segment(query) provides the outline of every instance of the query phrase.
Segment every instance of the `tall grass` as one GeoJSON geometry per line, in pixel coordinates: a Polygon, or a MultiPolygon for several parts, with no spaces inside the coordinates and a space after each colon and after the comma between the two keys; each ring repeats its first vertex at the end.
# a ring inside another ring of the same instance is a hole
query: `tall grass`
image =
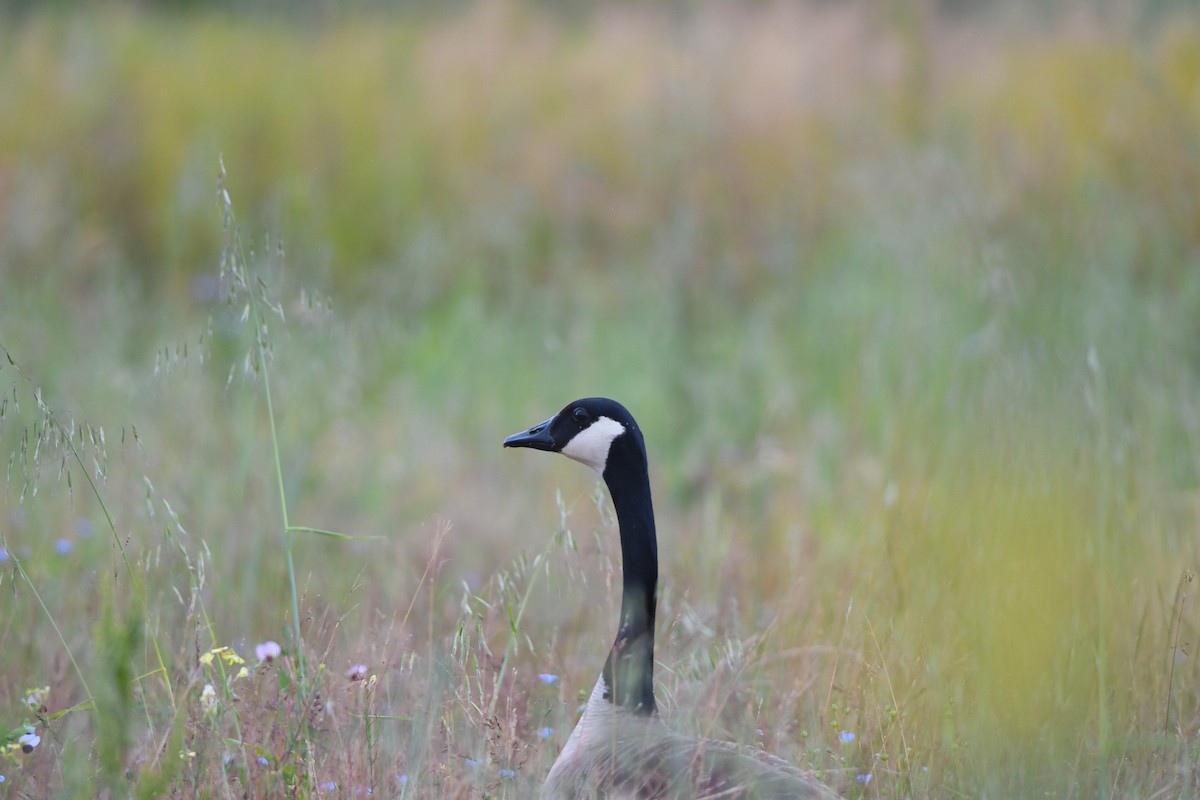
{"type": "Polygon", "coordinates": [[[0,34],[0,345],[0,441],[7,471],[0,516],[0,730],[42,737],[31,753],[0,756],[1,791],[39,796],[529,796],[554,759],[601,664],[618,598],[619,551],[603,492],[582,469],[499,450],[502,438],[585,393],[622,398],[648,432],[663,559],[658,685],[664,714],[680,729],[756,744],[823,773],[853,797],[1194,795],[1197,482],[1200,476],[1196,139],[1200,36],[1188,15],[1141,27],[1080,12],[1042,21],[826,6],[707,7],[680,14],[615,6],[568,19],[521,5],[484,2],[441,17],[353,17],[324,24],[207,15],[27,15],[0,34]],[[260,663],[254,647],[271,639],[284,651],[260,663]],[[228,197],[239,210],[237,227],[221,224],[228,197]]]}

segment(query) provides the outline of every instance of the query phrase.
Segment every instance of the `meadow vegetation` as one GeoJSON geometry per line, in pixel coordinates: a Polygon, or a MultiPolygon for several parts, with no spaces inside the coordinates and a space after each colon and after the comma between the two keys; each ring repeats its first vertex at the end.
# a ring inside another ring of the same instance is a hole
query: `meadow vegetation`
{"type": "Polygon", "coordinates": [[[954,12],[903,4],[603,5],[562,14],[540,5],[480,1],[437,13],[271,16],[113,8],[13,16],[0,24],[0,498],[0,797],[531,797],[568,734],[610,643],[620,574],[615,524],[596,478],[568,461],[500,450],[501,439],[586,394],[625,401],[648,435],[663,560],[657,678],[663,714],[679,729],[760,746],[819,772],[852,797],[1179,797],[1200,795],[1196,583],[1200,500],[1200,20],[1185,6],[1148,15],[1131,2],[1048,13],[1034,6],[954,12]]]}

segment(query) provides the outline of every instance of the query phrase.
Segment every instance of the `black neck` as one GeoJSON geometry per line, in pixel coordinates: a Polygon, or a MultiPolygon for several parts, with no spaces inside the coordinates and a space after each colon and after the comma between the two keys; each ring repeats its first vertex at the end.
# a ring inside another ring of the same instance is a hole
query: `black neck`
{"type": "Polygon", "coordinates": [[[654,634],[658,564],[656,534],[647,465],[644,450],[633,442],[617,440],[614,444],[604,476],[612,498],[619,525],[622,554],[623,590],[619,628],[603,672],[606,688],[605,699],[637,714],[650,715],[657,711],[653,693],[654,634]]]}

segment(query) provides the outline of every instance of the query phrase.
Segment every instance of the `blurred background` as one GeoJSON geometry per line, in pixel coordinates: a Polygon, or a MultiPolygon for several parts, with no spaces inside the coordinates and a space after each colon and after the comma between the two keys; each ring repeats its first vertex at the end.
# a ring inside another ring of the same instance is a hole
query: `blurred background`
{"type": "Polygon", "coordinates": [[[98,706],[39,723],[44,743],[33,755],[0,763],[13,791],[78,797],[170,786],[177,796],[225,796],[239,781],[257,796],[352,796],[356,786],[389,796],[529,796],[564,740],[609,646],[617,604],[618,546],[603,487],[577,464],[499,447],[504,436],[547,418],[575,396],[608,395],[625,402],[647,432],[663,562],[658,681],[664,712],[677,727],[764,747],[840,781],[847,796],[1185,796],[1198,791],[1195,584],[1200,464],[1200,18],[1191,2],[666,2],[180,3],[0,3],[0,345],[0,436],[8,481],[0,498],[0,729],[34,720],[21,702],[31,687],[50,685],[50,713],[93,699],[98,706]],[[278,732],[305,714],[245,689],[261,724],[198,707],[204,650],[228,644],[246,657],[267,638],[307,653],[326,702],[306,760],[278,732]],[[295,642],[279,491],[293,523],[379,540],[293,536],[302,640],[295,642]],[[379,679],[369,715],[342,674],[360,662],[379,679]],[[139,679],[131,697],[107,641],[124,630],[139,679]]]}

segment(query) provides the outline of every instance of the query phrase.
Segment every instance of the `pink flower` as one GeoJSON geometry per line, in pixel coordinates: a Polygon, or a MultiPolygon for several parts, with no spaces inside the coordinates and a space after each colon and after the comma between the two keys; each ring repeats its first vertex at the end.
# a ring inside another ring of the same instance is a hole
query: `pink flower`
{"type": "Polygon", "coordinates": [[[260,662],[269,662],[280,656],[282,652],[281,647],[276,641],[267,641],[255,646],[255,652],[257,657],[260,662]]]}

